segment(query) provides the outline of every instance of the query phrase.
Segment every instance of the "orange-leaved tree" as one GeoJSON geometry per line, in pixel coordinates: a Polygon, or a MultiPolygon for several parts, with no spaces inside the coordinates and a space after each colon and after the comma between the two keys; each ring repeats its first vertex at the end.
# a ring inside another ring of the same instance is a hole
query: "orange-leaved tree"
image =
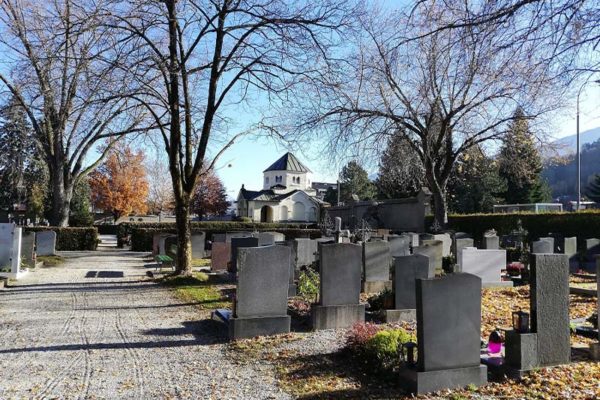
{"type": "Polygon", "coordinates": [[[90,174],[90,184],[92,191],[92,200],[95,207],[111,212],[116,220],[122,216],[133,214],[143,214],[147,212],[147,200],[149,189],[146,170],[144,166],[144,155],[142,151],[135,152],[129,147],[125,145],[119,145],[112,150],[104,163],[90,174]]]}

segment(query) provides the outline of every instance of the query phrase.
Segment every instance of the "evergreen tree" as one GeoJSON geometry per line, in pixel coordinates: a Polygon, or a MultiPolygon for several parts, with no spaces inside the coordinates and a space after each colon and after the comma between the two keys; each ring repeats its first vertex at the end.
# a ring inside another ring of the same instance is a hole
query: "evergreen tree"
{"type": "Polygon", "coordinates": [[[463,154],[457,162],[456,168],[450,180],[448,187],[448,193],[449,207],[453,212],[464,213],[491,212],[494,204],[498,204],[502,202],[502,196],[506,189],[506,182],[500,177],[499,172],[498,163],[494,160],[486,156],[479,146],[475,146],[463,154]]]}
{"type": "Polygon", "coordinates": [[[355,161],[350,161],[347,165],[342,168],[340,183],[341,187],[340,200],[343,202],[348,202],[352,200],[352,194],[356,195],[361,200],[370,200],[374,198],[376,193],[375,187],[369,179],[367,172],[355,161]]]}
{"type": "Polygon", "coordinates": [[[329,187],[326,192],[324,196],[323,200],[333,206],[337,205],[337,189],[333,189],[332,187],[329,187]]]}
{"type": "Polygon", "coordinates": [[[90,226],[94,224],[93,216],[90,211],[91,205],[91,189],[88,180],[85,178],[79,181],[75,186],[73,196],[70,207],[69,226],[90,226]]]}
{"type": "Polygon", "coordinates": [[[593,181],[589,183],[586,193],[589,198],[593,201],[599,203],[600,203],[600,174],[596,174],[593,179],[593,181]]]}
{"type": "Polygon", "coordinates": [[[378,198],[385,199],[390,199],[407,197],[416,195],[421,189],[424,184],[424,172],[421,161],[416,153],[409,143],[406,135],[400,134],[395,134],[388,138],[387,146],[380,159],[378,177],[375,183],[378,193],[378,198]]]}
{"type": "Polygon", "coordinates": [[[528,119],[521,108],[517,108],[512,122],[504,139],[499,158],[499,168],[500,176],[506,180],[507,185],[504,197],[507,204],[522,204],[550,201],[548,185],[541,176],[542,166],[541,156],[534,142],[534,137],[530,130],[528,119]]]}
{"type": "Polygon", "coordinates": [[[29,124],[23,108],[19,106],[17,101],[13,96],[0,110],[0,153],[3,157],[0,157],[0,208],[11,210],[15,204],[26,202],[26,194],[25,169],[29,160],[31,160],[33,153],[34,145],[31,139],[31,128],[29,124]]]}

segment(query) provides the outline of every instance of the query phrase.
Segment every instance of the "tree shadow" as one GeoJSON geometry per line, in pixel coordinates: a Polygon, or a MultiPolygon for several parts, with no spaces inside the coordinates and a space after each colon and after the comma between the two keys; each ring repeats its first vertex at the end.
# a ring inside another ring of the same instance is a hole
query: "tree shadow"
{"type": "MultiPolygon", "coordinates": [[[[293,356],[287,357],[280,362],[287,367],[283,370],[281,378],[286,381],[296,381],[311,382],[320,381],[324,383],[333,379],[343,379],[348,381],[350,388],[324,390],[318,393],[299,395],[297,399],[329,399],[350,398],[354,399],[379,398],[397,398],[409,394],[403,390],[390,373],[379,373],[367,364],[362,365],[346,351],[334,352],[336,353],[293,356]]],[[[325,388],[329,385],[324,384],[319,386],[325,388]]]]}

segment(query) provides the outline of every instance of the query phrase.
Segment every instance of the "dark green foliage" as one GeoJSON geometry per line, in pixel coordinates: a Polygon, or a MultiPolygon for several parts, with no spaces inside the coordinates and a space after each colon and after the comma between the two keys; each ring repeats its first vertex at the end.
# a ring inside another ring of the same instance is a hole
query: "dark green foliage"
{"type": "Polygon", "coordinates": [[[378,177],[375,183],[377,190],[379,199],[395,199],[414,196],[419,192],[424,185],[424,170],[420,159],[416,151],[411,147],[405,134],[399,133],[389,137],[387,146],[380,159],[378,177]]]}
{"type": "MultiPolygon", "coordinates": [[[[552,158],[547,163],[544,168],[543,175],[551,186],[553,197],[570,196],[575,200],[576,188],[576,161],[575,154],[571,154],[567,156],[552,158]]],[[[583,145],[581,153],[581,182],[582,194],[589,195],[584,189],[595,182],[596,174],[600,173],[600,140],[593,143],[583,145]]]]}
{"type": "Polygon", "coordinates": [[[323,200],[333,206],[337,205],[337,190],[332,188],[333,187],[329,187],[326,192],[323,200]]]}
{"type": "Polygon", "coordinates": [[[64,228],[58,227],[26,227],[25,231],[39,232],[51,230],[57,233],[56,251],[75,251],[96,250],[98,243],[98,232],[96,228],[92,227],[68,227],[64,228]]]}
{"type": "MultiPolygon", "coordinates": [[[[449,228],[454,230],[471,234],[476,241],[481,240],[485,231],[492,228],[502,235],[508,234],[517,227],[518,220],[522,221],[523,228],[528,231],[527,241],[536,240],[540,237],[544,237],[553,232],[559,232],[566,237],[578,236],[578,246],[582,245],[584,239],[598,237],[600,232],[600,211],[586,211],[575,213],[538,213],[489,214],[449,215],[449,228]]],[[[430,226],[433,221],[433,216],[427,216],[425,225],[430,226]]]]}
{"type": "Polygon", "coordinates": [[[491,212],[494,205],[504,202],[502,196],[506,190],[506,182],[500,177],[498,163],[490,157],[487,157],[479,146],[475,146],[462,154],[456,164],[454,173],[448,185],[448,199],[449,207],[452,212],[463,214],[482,212],[491,212]]]}
{"type": "MultiPolygon", "coordinates": [[[[315,224],[290,224],[268,223],[252,223],[221,221],[203,221],[191,223],[192,232],[205,232],[207,236],[207,240],[211,240],[214,233],[221,233],[237,231],[276,231],[285,234],[287,239],[306,237],[317,238],[321,236],[321,232],[315,224]]],[[[131,246],[131,250],[136,251],[151,251],[153,236],[158,233],[176,233],[176,228],[174,223],[123,223],[118,225],[117,234],[117,239],[120,247],[125,245],[127,236],[130,236],[131,246]]]]}
{"type": "Polygon", "coordinates": [[[341,189],[341,201],[347,203],[352,201],[352,194],[358,196],[359,200],[370,200],[374,198],[376,194],[375,186],[369,179],[367,172],[356,162],[356,161],[352,161],[342,168],[340,179],[341,189]]]}
{"type": "Polygon", "coordinates": [[[500,176],[505,180],[507,185],[504,197],[506,204],[524,204],[550,201],[551,197],[545,180],[541,177],[542,163],[539,151],[535,144],[533,135],[530,130],[528,119],[523,110],[519,107],[515,112],[514,118],[504,139],[498,160],[500,176]]]}
{"type": "Polygon", "coordinates": [[[69,225],[75,227],[80,227],[91,226],[93,223],[93,216],[90,212],[91,200],[91,190],[87,179],[82,179],[75,186],[72,200],[70,206],[70,210],[69,225]]]}
{"type": "Polygon", "coordinates": [[[596,174],[594,177],[593,181],[588,185],[587,190],[587,195],[592,201],[600,203],[600,174],[596,174]]]}
{"type": "Polygon", "coordinates": [[[100,225],[94,225],[95,228],[97,228],[99,234],[104,235],[117,235],[118,229],[118,225],[110,224],[104,224],[100,225]]]}
{"type": "Polygon", "coordinates": [[[26,202],[27,194],[26,169],[35,152],[35,145],[31,139],[31,128],[24,110],[18,103],[15,97],[11,97],[0,109],[0,153],[3,157],[0,157],[0,208],[10,210],[12,210],[14,204],[22,204],[26,202]]]}

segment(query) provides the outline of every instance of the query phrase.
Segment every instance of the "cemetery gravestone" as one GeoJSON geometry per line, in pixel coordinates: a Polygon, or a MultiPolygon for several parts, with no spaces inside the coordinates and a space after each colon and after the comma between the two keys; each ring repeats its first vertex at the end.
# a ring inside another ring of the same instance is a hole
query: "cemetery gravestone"
{"type": "Polygon", "coordinates": [[[534,254],[553,254],[553,244],[551,241],[545,240],[538,240],[540,241],[536,241],[532,242],[531,248],[531,252],[534,254]]]}
{"type": "Polygon", "coordinates": [[[274,242],[283,242],[286,240],[284,234],[279,232],[264,232],[274,236],[274,242]]]}
{"type": "Polygon", "coordinates": [[[363,292],[368,293],[377,293],[382,291],[387,288],[391,288],[390,273],[391,256],[390,255],[390,243],[383,241],[363,242],[363,255],[364,277],[363,292]]]}
{"type": "Polygon", "coordinates": [[[22,231],[20,227],[16,227],[13,223],[0,223],[0,278],[17,279],[26,271],[21,271],[21,249],[22,231]]]}
{"type": "Polygon", "coordinates": [[[386,323],[394,323],[402,321],[416,320],[416,280],[419,279],[433,278],[434,276],[429,274],[429,260],[427,256],[417,254],[392,258],[394,271],[393,278],[393,288],[395,303],[395,308],[392,310],[386,310],[386,323]]]}
{"type": "Polygon", "coordinates": [[[538,240],[542,241],[546,241],[550,243],[551,244],[552,252],[550,253],[555,253],[556,246],[555,239],[554,237],[542,237],[538,240]]]}
{"type": "Polygon", "coordinates": [[[500,241],[498,236],[494,235],[495,236],[484,236],[483,241],[483,245],[484,249],[491,250],[496,250],[500,248],[500,241]]]}
{"type": "Polygon", "coordinates": [[[275,243],[275,235],[272,234],[268,232],[259,232],[258,237],[259,242],[259,246],[265,246],[274,245],[275,243]]]}
{"type": "Polygon", "coordinates": [[[530,266],[531,274],[530,282],[531,333],[520,333],[510,330],[506,335],[506,364],[516,369],[519,374],[535,368],[564,364],[570,362],[571,349],[570,344],[569,295],[569,273],[568,256],[560,254],[532,254],[530,266]]]}
{"type": "Polygon", "coordinates": [[[237,238],[235,237],[231,239],[231,260],[230,264],[229,272],[235,274],[237,270],[238,254],[238,249],[243,248],[254,247],[258,247],[259,239],[254,237],[241,237],[237,238]]]}
{"type": "Polygon", "coordinates": [[[176,235],[170,234],[160,234],[158,240],[158,254],[161,255],[167,255],[166,240],[170,237],[176,237],[176,235]]]}
{"type": "Polygon", "coordinates": [[[21,242],[21,255],[23,263],[26,267],[31,268],[35,268],[36,264],[36,253],[35,248],[36,232],[23,232],[21,242]]]}
{"type": "Polygon", "coordinates": [[[238,247],[237,254],[237,286],[234,309],[235,313],[229,321],[229,327],[230,339],[250,338],[258,336],[289,333],[291,320],[287,313],[287,306],[290,258],[291,250],[285,246],[264,246],[262,247],[250,248],[238,247]]]}
{"type": "Polygon", "coordinates": [[[390,251],[390,255],[393,257],[397,257],[410,255],[410,245],[412,238],[407,235],[388,235],[387,239],[389,243],[390,251]]]}
{"type": "Polygon", "coordinates": [[[442,268],[443,256],[443,244],[441,241],[429,240],[424,240],[422,245],[418,247],[413,249],[413,254],[421,254],[426,256],[429,258],[430,268],[429,274],[434,276],[436,272],[441,272],[442,268]]]}
{"type": "Polygon", "coordinates": [[[206,235],[205,232],[196,232],[192,234],[191,238],[192,254],[192,258],[197,259],[201,259],[206,257],[205,246],[206,235]]]}
{"type": "Polygon", "coordinates": [[[211,259],[211,269],[213,272],[220,271],[226,271],[229,263],[231,259],[231,242],[221,242],[212,242],[211,259]]]}
{"type": "Polygon", "coordinates": [[[564,238],[564,254],[566,254],[570,258],[576,255],[577,253],[577,237],[566,237],[568,238],[564,238]]]}
{"type": "Polygon", "coordinates": [[[253,237],[252,232],[242,231],[240,232],[227,232],[225,235],[225,241],[230,243],[233,238],[238,238],[253,237]]]}
{"type": "Polygon", "coordinates": [[[296,275],[295,264],[294,244],[292,240],[288,241],[281,241],[276,243],[277,245],[287,247],[290,251],[290,261],[289,270],[290,268],[288,287],[288,297],[292,297],[297,295],[296,275]]]}
{"type": "Polygon", "coordinates": [[[365,304],[360,304],[360,295],[362,260],[362,246],[355,244],[339,244],[321,245],[320,250],[320,296],[319,303],[313,306],[311,310],[312,325],[314,330],[347,328],[358,322],[364,322],[365,314],[365,304]]]}
{"type": "Polygon", "coordinates": [[[300,238],[294,240],[294,246],[296,257],[296,267],[298,268],[306,266],[310,266],[314,264],[316,260],[317,246],[317,241],[305,238],[300,238]]]}
{"type": "Polygon", "coordinates": [[[459,266],[461,272],[469,273],[479,277],[482,281],[483,287],[502,286],[512,286],[512,281],[502,282],[501,277],[501,272],[507,265],[506,250],[481,250],[470,247],[462,249],[461,263],[459,266]]]}
{"type": "Polygon", "coordinates": [[[178,237],[175,235],[171,235],[164,238],[164,248],[165,254],[173,259],[173,266],[175,266],[177,262],[178,248],[178,237]]]}
{"type": "Polygon", "coordinates": [[[419,235],[419,234],[412,232],[406,232],[401,235],[410,237],[410,246],[414,248],[414,247],[418,247],[420,242],[419,235]]]}
{"type": "Polygon", "coordinates": [[[438,278],[416,280],[416,289],[418,361],[416,371],[405,369],[401,371],[401,377],[408,381],[411,391],[418,394],[466,386],[472,384],[479,386],[487,383],[487,367],[480,364],[481,293],[481,279],[473,275],[464,273],[457,273],[438,278]]]}
{"type": "Polygon", "coordinates": [[[55,255],[56,253],[55,246],[56,248],[56,232],[52,231],[41,231],[36,233],[36,252],[38,256],[46,256],[55,255]]]}
{"type": "Polygon", "coordinates": [[[455,250],[456,262],[460,271],[460,267],[462,264],[462,249],[470,247],[474,247],[474,240],[471,238],[456,238],[455,241],[455,250]]]}
{"type": "Polygon", "coordinates": [[[442,256],[445,257],[449,256],[451,254],[452,244],[452,239],[449,233],[444,233],[442,234],[437,234],[433,235],[433,240],[438,240],[442,242],[443,244],[443,249],[442,256]]]}

